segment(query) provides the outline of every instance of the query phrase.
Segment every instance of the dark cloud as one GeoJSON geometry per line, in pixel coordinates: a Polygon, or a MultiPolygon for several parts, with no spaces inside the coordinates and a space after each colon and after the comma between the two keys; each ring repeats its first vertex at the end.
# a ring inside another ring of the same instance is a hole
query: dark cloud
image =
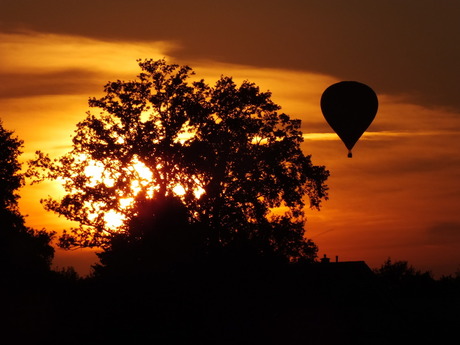
{"type": "Polygon", "coordinates": [[[444,243],[448,244],[459,243],[460,241],[460,222],[439,221],[441,222],[435,223],[428,227],[427,231],[430,242],[430,244],[440,244],[444,243]]]}
{"type": "Polygon", "coordinates": [[[332,75],[345,80],[358,80],[368,83],[380,93],[405,94],[426,105],[442,105],[460,109],[460,99],[457,94],[457,85],[460,74],[460,47],[457,43],[460,39],[460,27],[457,22],[460,15],[460,3],[456,1],[417,0],[405,1],[378,1],[366,2],[357,0],[305,1],[286,0],[242,1],[153,1],[142,0],[120,1],[87,0],[71,1],[49,0],[12,0],[4,2],[0,16],[0,27],[3,31],[28,30],[79,35],[112,40],[170,40],[180,42],[183,48],[176,56],[186,61],[193,59],[207,59],[258,66],[307,70],[332,75]]]}
{"type": "MultiPolygon", "coordinates": [[[[456,153],[457,149],[450,144],[455,140],[454,136],[450,137],[445,134],[439,133],[432,135],[408,135],[392,136],[378,135],[371,137],[358,146],[359,150],[365,150],[371,152],[378,152],[378,155],[370,155],[368,158],[368,165],[365,172],[371,175],[378,176],[394,176],[396,173],[399,178],[403,176],[411,176],[410,182],[418,181],[422,184],[426,184],[431,187],[435,184],[446,183],[449,181],[455,181],[454,174],[460,174],[460,157],[456,153]]],[[[456,184],[449,187],[460,192],[459,186],[456,184]]]]}
{"type": "Polygon", "coordinates": [[[85,70],[72,69],[54,72],[40,73],[0,73],[0,98],[8,98],[37,96],[48,95],[63,95],[86,94],[90,91],[101,89],[100,76],[96,73],[85,70]]]}

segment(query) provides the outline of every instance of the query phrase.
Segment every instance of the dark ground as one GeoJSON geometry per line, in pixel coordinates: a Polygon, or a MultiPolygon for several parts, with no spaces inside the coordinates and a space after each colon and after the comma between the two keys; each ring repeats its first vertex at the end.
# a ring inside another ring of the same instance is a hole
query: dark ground
{"type": "Polygon", "coordinates": [[[1,288],[2,332],[0,336],[0,344],[146,344],[319,344],[324,345],[347,344],[432,344],[453,343],[447,339],[457,338],[460,327],[460,279],[448,278],[437,280],[425,277],[403,281],[389,281],[364,270],[360,273],[327,269],[323,264],[305,265],[232,265],[210,264],[199,267],[190,267],[172,272],[143,276],[76,279],[70,275],[52,274],[48,277],[31,277],[5,281],[1,288]]]}

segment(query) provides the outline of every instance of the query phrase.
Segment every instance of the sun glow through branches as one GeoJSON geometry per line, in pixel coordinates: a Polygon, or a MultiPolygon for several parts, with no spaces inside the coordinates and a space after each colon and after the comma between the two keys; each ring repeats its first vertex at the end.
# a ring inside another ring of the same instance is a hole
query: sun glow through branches
{"type": "MultiPolygon", "coordinates": [[[[119,191],[117,201],[116,207],[104,213],[102,216],[105,226],[108,231],[118,230],[122,227],[127,219],[126,212],[134,205],[136,198],[142,192],[149,199],[153,198],[160,187],[154,183],[154,175],[151,169],[149,168],[136,157],[134,157],[128,167],[124,168],[126,173],[127,171],[131,179],[128,190],[119,191]]],[[[117,178],[121,177],[121,172],[115,172],[106,166],[101,162],[85,157],[85,164],[84,173],[88,179],[87,186],[93,188],[100,185],[110,188],[114,187],[117,182],[117,178]]],[[[89,219],[94,221],[97,217],[101,217],[101,211],[105,205],[98,203],[92,203],[90,207],[89,219]]],[[[177,184],[170,189],[174,195],[183,198],[187,193],[186,187],[180,184],[177,184]]],[[[193,193],[194,197],[198,199],[203,195],[204,191],[198,178],[194,177],[195,187],[193,193]]],[[[161,166],[155,167],[161,170],[161,166]]]]}

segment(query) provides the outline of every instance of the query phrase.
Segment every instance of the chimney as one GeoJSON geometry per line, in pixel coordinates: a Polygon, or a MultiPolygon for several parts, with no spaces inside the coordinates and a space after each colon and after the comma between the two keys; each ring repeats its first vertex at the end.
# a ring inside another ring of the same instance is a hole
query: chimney
{"type": "Polygon", "coordinates": [[[329,263],[330,261],[330,260],[326,255],[325,253],[323,259],[322,257],[320,261],[322,262],[320,263],[329,263]]]}
{"type": "Polygon", "coordinates": [[[334,262],[338,263],[339,259],[338,255],[337,257],[336,255],[336,261],[334,262]]]}

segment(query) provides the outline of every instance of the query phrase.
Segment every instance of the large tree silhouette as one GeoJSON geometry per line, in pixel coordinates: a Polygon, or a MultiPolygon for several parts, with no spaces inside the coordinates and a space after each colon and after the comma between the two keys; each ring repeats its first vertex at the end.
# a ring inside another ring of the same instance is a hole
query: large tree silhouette
{"type": "Polygon", "coordinates": [[[54,253],[54,250],[50,243],[53,234],[49,233],[44,230],[37,231],[26,226],[24,218],[19,211],[18,202],[19,197],[18,190],[24,183],[24,177],[21,171],[21,165],[18,159],[21,153],[23,142],[13,135],[14,133],[5,129],[0,120],[0,271],[2,275],[6,275],[26,276],[30,274],[42,273],[49,270],[54,253]]]}
{"type": "Polygon", "coordinates": [[[185,229],[184,223],[190,225],[190,229],[176,232],[177,236],[152,236],[158,241],[180,242],[180,238],[188,231],[199,232],[201,244],[209,248],[228,247],[237,243],[253,243],[258,252],[271,251],[290,259],[313,258],[316,254],[316,245],[304,238],[304,205],[309,202],[310,207],[319,208],[322,199],[327,197],[326,181],[329,172],[323,167],[313,165],[309,156],[304,155],[300,147],[302,140],[299,120],[294,120],[280,111],[280,107],[272,101],[270,92],[261,92],[256,85],[247,81],[238,86],[230,77],[221,77],[213,87],[200,80],[192,80],[193,72],[190,67],[169,64],[164,60],[138,60],[141,71],[136,80],[109,82],[105,87],[105,96],[101,98],[90,98],[89,105],[101,111],[96,115],[88,112],[86,119],[77,125],[72,151],[55,160],[40,152],[32,164],[37,178],[62,179],[67,193],[61,200],[47,199],[44,207],[80,223],[80,227],[65,233],[61,238],[61,246],[68,247],[102,246],[109,252],[122,237],[125,243],[146,238],[149,231],[158,232],[167,231],[165,224],[174,220],[161,218],[159,203],[175,204],[179,212],[170,212],[171,217],[183,217],[177,223],[185,229]],[[113,211],[125,216],[123,225],[115,229],[108,227],[107,217],[113,211]]]}

